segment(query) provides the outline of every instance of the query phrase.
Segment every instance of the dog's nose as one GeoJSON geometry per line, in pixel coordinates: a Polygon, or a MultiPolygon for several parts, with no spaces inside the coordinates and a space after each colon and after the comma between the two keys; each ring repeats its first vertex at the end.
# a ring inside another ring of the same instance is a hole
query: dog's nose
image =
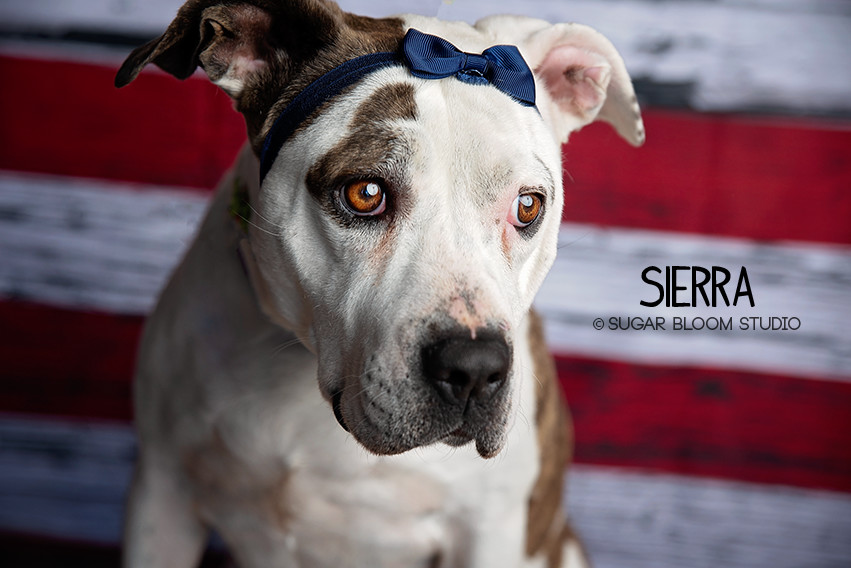
{"type": "Polygon", "coordinates": [[[447,338],[425,347],[422,352],[424,374],[446,401],[465,408],[471,400],[481,403],[487,402],[504,384],[510,368],[510,350],[505,340],[501,338],[487,337],[473,339],[468,334],[447,338]]]}

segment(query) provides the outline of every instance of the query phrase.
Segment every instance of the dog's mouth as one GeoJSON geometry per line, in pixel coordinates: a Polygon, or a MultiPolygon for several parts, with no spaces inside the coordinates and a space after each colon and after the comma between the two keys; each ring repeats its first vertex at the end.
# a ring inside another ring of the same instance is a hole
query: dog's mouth
{"type": "Polygon", "coordinates": [[[341,405],[342,403],[342,391],[337,391],[332,397],[332,406],[335,417],[340,425],[346,432],[350,432],[350,430],[346,424],[343,417],[341,405]]]}
{"type": "Polygon", "coordinates": [[[453,447],[461,447],[475,441],[476,451],[483,458],[490,458],[495,456],[501,451],[504,441],[504,437],[503,433],[498,432],[492,427],[477,429],[470,428],[470,426],[465,423],[460,426],[441,439],[442,442],[453,447]]]}
{"type": "Polygon", "coordinates": [[[510,345],[501,333],[481,328],[473,339],[469,331],[442,334],[437,340],[430,339],[423,348],[406,349],[414,352],[405,363],[399,365],[392,357],[382,358],[377,354],[350,370],[341,370],[348,380],[336,379],[326,393],[335,418],[343,430],[350,434],[367,450],[378,455],[392,455],[442,442],[456,449],[474,442],[477,453],[486,459],[500,453],[506,438],[511,408],[510,383],[512,355],[510,345]]]}
{"type": "MultiPolygon", "coordinates": [[[[450,446],[459,448],[475,442],[477,451],[482,458],[491,458],[499,453],[503,444],[503,436],[491,427],[477,427],[465,420],[445,435],[432,435],[428,443],[442,442],[450,446]]],[[[347,432],[358,438],[357,434],[351,431],[345,420],[342,410],[342,391],[337,391],[331,397],[331,403],[334,415],[340,426],[347,432]]],[[[377,453],[390,455],[402,452],[422,444],[414,444],[404,447],[391,449],[383,445],[379,448],[372,448],[367,440],[360,441],[377,453]]]]}
{"type": "Polygon", "coordinates": [[[449,433],[440,440],[443,442],[454,447],[460,447],[465,445],[475,439],[475,435],[471,434],[465,424],[462,425],[449,433]]]}

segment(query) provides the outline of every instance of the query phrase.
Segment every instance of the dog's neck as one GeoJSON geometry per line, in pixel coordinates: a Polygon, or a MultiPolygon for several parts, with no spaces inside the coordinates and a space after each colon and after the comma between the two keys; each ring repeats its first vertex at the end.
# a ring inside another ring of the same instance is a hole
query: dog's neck
{"type": "Polygon", "coordinates": [[[239,263],[246,277],[249,290],[259,311],[272,323],[292,333],[311,351],[315,351],[309,329],[299,329],[283,318],[274,307],[271,290],[257,263],[250,239],[251,227],[256,227],[260,230],[270,230],[257,225],[254,205],[259,197],[259,160],[249,147],[244,147],[238,156],[230,175],[225,178],[219,188],[217,199],[224,201],[221,217],[223,223],[227,225],[226,229],[232,236],[230,240],[235,243],[235,262],[239,263]]]}

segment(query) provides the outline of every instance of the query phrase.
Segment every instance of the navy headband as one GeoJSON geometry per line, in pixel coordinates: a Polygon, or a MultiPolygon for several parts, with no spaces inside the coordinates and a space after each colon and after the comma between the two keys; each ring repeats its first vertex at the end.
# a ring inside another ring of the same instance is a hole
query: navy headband
{"type": "Polygon", "coordinates": [[[533,74],[515,46],[498,45],[485,50],[481,55],[464,53],[444,39],[410,29],[403,40],[401,53],[385,52],[370,54],[351,59],[318,78],[310,84],[293,99],[273,124],[263,144],[260,160],[260,181],[262,182],[283,145],[293,134],[300,124],[310,116],[324,103],[359,81],[368,74],[392,65],[405,65],[414,76],[426,79],[439,79],[452,76],[469,84],[491,84],[525,106],[535,106],[535,87],[533,74]]]}

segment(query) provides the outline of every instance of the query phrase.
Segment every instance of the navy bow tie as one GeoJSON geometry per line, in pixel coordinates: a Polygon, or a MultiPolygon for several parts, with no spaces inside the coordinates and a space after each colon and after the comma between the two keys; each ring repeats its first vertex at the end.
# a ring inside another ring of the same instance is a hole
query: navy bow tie
{"type": "Polygon", "coordinates": [[[403,52],[406,64],[413,75],[425,79],[438,79],[453,76],[467,83],[478,84],[489,83],[526,106],[535,106],[535,86],[533,74],[517,48],[509,45],[497,45],[485,50],[481,55],[462,52],[451,43],[439,37],[423,33],[414,29],[409,29],[403,41],[403,52]]]}

